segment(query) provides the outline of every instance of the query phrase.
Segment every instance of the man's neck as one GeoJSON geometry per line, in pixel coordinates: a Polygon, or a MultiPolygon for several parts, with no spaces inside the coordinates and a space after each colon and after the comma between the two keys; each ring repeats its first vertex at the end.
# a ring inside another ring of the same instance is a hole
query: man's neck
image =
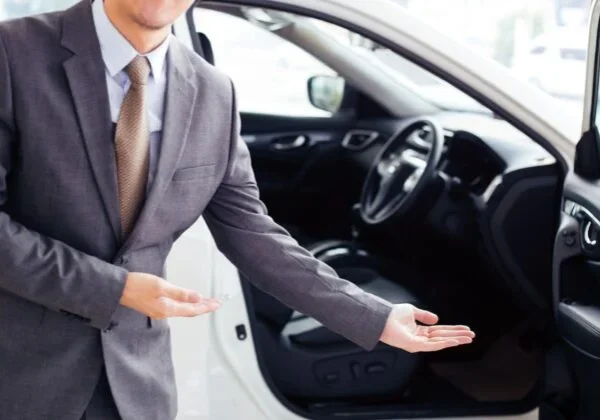
{"type": "Polygon", "coordinates": [[[109,1],[105,1],[104,6],[106,14],[109,19],[114,26],[123,36],[136,50],[139,54],[146,54],[157,48],[167,37],[170,31],[170,27],[166,27],[159,29],[152,29],[144,27],[126,18],[117,8],[117,2],[109,1]]]}

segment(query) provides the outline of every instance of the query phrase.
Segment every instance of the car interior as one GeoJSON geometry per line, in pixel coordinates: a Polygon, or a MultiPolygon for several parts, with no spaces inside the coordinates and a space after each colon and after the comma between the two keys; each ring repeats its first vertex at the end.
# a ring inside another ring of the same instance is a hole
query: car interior
{"type": "MultiPolygon", "coordinates": [[[[380,344],[369,353],[321,325],[318,321],[288,307],[253,286],[251,278],[243,280],[255,344],[262,371],[273,392],[292,410],[310,418],[350,417],[359,418],[425,417],[523,413],[539,405],[541,399],[561,395],[557,403],[567,411],[572,403],[567,397],[573,382],[556,348],[552,306],[552,255],[564,174],[553,155],[504,121],[492,115],[462,114],[442,110],[434,115],[395,117],[375,98],[345,82],[338,111],[331,118],[297,117],[242,113],[242,135],[247,141],[261,195],[271,216],[316,257],[333,267],[340,276],[393,303],[408,302],[437,313],[444,324],[467,324],[478,334],[472,345],[435,353],[412,354],[380,344]]],[[[196,27],[195,50],[210,63],[219,67],[219,51],[213,51],[208,35],[196,27]]],[[[319,106],[315,85],[330,80],[314,78],[306,87],[313,105],[319,106]]]]}

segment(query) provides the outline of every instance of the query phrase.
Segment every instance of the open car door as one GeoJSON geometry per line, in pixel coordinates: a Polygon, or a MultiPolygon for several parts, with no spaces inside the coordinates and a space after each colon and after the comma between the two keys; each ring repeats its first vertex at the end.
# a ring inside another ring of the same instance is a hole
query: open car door
{"type": "Polygon", "coordinates": [[[577,146],[575,161],[572,169],[566,178],[561,206],[561,221],[555,242],[553,270],[553,293],[557,332],[567,344],[569,361],[577,384],[576,407],[569,417],[557,415],[540,415],[543,420],[556,418],[571,418],[579,420],[600,419],[600,209],[600,115],[598,89],[598,81],[600,73],[599,56],[599,41],[600,1],[594,0],[590,21],[586,87],[582,136],[577,146]]]}

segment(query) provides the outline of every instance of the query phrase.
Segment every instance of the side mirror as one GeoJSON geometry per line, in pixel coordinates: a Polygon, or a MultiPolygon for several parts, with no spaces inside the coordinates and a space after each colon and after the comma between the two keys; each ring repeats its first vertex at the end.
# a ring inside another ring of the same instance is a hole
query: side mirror
{"type": "Polygon", "coordinates": [[[308,93],[311,104],[315,107],[319,109],[333,113],[336,113],[340,108],[344,99],[345,87],[345,81],[342,77],[320,75],[311,77],[308,81],[308,93]]]}

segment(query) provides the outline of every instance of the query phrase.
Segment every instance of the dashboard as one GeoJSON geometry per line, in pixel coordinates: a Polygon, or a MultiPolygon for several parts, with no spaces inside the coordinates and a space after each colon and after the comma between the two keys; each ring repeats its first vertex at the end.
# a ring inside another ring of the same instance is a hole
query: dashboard
{"type": "MultiPolygon", "coordinates": [[[[541,308],[551,305],[551,274],[553,245],[558,221],[563,168],[549,152],[506,122],[487,115],[448,112],[435,114],[434,118],[444,130],[445,141],[438,171],[445,188],[431,205],[426,206],[419,228],[423,228],[451,244],[472,249],[486,261],[486,265],[505,282],[525,308],[541,308]]],[[[257,115],[243,115],[243,137],[251,152],[253,165],[262,196],[274,218],[291,227],[302,226],[294,232],[302,243],[346,235],[352,222],[352,208],[359,198],[366,177],[386,142],[406,124],[405,120],[386,117],[372,117],[359,120],[311,119],[303,120],[257,115]]],[[[413,138],[416,146],[426,148],[427,136],[413,138]]],[[[397,237],[402,237],[401,232],[389,232],[397,237]]]]}
{"type": "Polygon", "coordinates": [[[448,149],[440,170],[444,173],[460,182],[469,191],[474,194],[483,194],[497,176],[501,175],[506,168],[506,164],[477,137],[466,131],[456,131],[451,137],[447,138],[448,149]]]}
{"type": "MultiPolygon", "coordinates": [[[[446,188],[426,217],[426,224],[440,234],[478,250],[526,307],[545,308],[551,301],[551,276],[552,246],[557,225],[560,196],[560,169],[554,157],[539,145],[503,121],[486,116],[447,114],[436,118],[445,130],[444,150],[438,171],[446,180],[446,188]]],[[[402,123],[377,122],[376,126],[363,125],[360,129],[367,133],[372,129],[385,130],[389,135],[382,135],[376,140],[369,136],[370,145],[360,152],[355,146],[352,154],[357,164],[367,171],[381,147],[402,123]]],[[[420,133],[419,138],[410,140],[418,146],[426,147],[428,133],[420,133]]]]}

